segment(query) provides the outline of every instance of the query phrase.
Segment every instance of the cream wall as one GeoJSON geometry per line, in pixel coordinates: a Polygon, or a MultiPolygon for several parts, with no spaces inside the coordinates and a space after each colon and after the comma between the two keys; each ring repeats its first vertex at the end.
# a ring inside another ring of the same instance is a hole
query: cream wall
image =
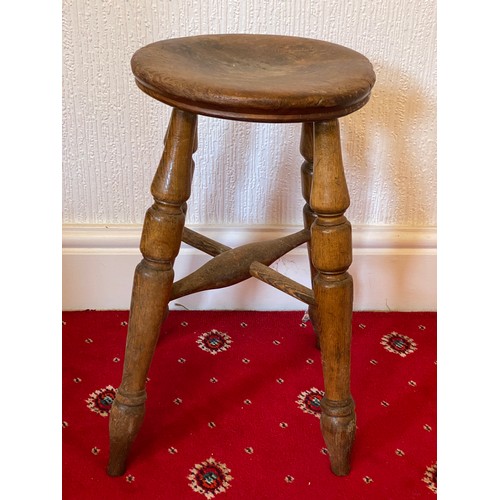
{"type": "MultiPolygon", "coordinates": [[[[372,99],[363,110],[343,120],[344,158],[352,201],[348,215],[353,224],[378,224],[428,226],[436,223],[436,142],[435,111],[436,95],[435,0],[362,0],[340,1],[314,0],[189,0],[129,0],[63,0],[64,69],[63,96],[63,173],[63,223],[142,223],[144,211],[150,204],[149,183],[158,162],[169,109],[142,93],[135,85],[129,63],[132,53],[143,45],[159,39],[206,33],[240,32],[285,34],[318,38],[346,45],[365,54],[373,63],[378,78],[372,99]]],[[[300,126],[258,125],[201,118],[200,123],[200,142],[188,222],[199,224],[300,224],[302,202],[300,193],[298,139],[300,126]]]]}
{"type": "MultiPolygon", "coordinates": [[[[421,234],[408,249],[434,249],[428,238],[436,223],[436,39],[435,0],[331,0],[169,0],[63,0],[63,220],[69,238],[63,239],[67,252],[88,254],[89,244],[95,253],[109,247],[107,234],[82,244],[85,230],[112,226],[140,231],[144,213],[151,203],[149,185],[158,162],[170,109],[138,91],[128,64],[134,51],[147,43],[166,38],[209,33],[242,32],[293,35],[323,39],[348,46],[366,55],[372,61],[378,78],[370,101],[364,109],[342,120],[344,162],[352,200],[347,215],[361,235],[371,234],[367,247],[379,249],[379,235],[383,235],[385,248],[395,248],[406,234],[421,234]],[[78,247],[72,237],[80,230],[78,247]]],[[[299,169],[302,159],[298,151],[300,125],[248,124],[199,117],[199,148],[195,158],[197,164],[187,222],[202,227],[250,224],[255,227],[298,227],[302,222],[302,204],[299,169]]],[[[399,281],[393,276],[388,281],[399,281]]]]}

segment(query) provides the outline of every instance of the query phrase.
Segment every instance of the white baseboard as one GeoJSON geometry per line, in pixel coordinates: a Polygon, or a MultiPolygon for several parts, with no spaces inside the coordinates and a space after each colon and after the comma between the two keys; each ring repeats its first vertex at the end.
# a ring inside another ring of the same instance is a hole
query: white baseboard
{"type": "MultiPolygon", "coordinates": [[[[349,271],[354,280],[354,310],[411,311],[435,311],[437,307],[436,290],[436,229],[432,227],[370,226],[353,226],[353,263],[349,271]]],[[[125,310],[129,308],[134,269],[141,258],[138,248],[142,226],[138,225],[64,225],[62,238],[63,246],[63,310],[125,310]]],[[[172,308],[186,308],[196,310],[306,310],[306,305],[252,278],[230,288],[202,292],[181,298],[172,308]]],[[[218,226],[191,226],[194,230],[232,247],[256,241],[284,236],[301,229],[295,226],[285,227],[255,226],[246,227],[218,226]]],[[[307,250],[303,245],[277,261],[272,267],[298,282],[310,287],[307,250]]],[[[175,263],[176,280],[195,270],[210,257],[183,244],[175,263]]]]}

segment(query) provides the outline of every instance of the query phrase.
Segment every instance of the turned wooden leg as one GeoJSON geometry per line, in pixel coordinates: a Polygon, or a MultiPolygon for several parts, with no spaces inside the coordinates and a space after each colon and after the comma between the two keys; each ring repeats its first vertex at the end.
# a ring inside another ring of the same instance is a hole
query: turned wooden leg
{"type": "Polygon", "coordinates": [[[349,196],[343,169],[338,119],[324,122],[317,122],[314,126],[314,166],[310,205],[317,216],[311,227],[311,253],[313,265],[317,272],[312,285],[317,304],[316,319],[319,324],[320,341],[325,389],[325,396],[322,402],[321,428],[329,452],[332,471],[337,475],[347,475],[350,470],[350,456],[355,433],[355,419],[354,404],[350,391],[350,355],[353,290],[352,279],[347,271],[352,261],[351,225],[343,215],[349,204],[349,196]]]}
{"type": "MultiPolygon", "coordinates": [[[[303,216],[304,228],[310,230],[313,223],[316,218],[316,215],[311,208],[310,204],[311,186],[312,185],[314,148],[314,125],[311,121],[302,124],[300,151],[305,160],[302,164],[301,169],[301,177],[302,195],[305,201],[303,209],[303,216]]],[[[319,347],[319,324],[317,320],[317,308],[311,304],[308,309],[308,314],[316,336],[317,347],[319,347]]],[[[310,265],[311,283],[313,282],[317,272],[313,265],[311,253],[311,243],[310,240],[307,244],[310,265]]]]}
{"type": "Polygon", "coordinates": [[[141,425],[144,416],[146,395],[145,382],[171,292],[174,274],[173,264],[180,247],[185,215],[183,209],[183,205],[189,197],[192,171],[192,156],[197,120],[197,116],[174,108],[165,142],[165,148],[151,187],[154,203],[146,213],[140,247],[143,258],[137,267],[135,272],[123,373],[122,380],[110,413],[110,453],[107,473],[112,476],[122,475],[125,471],[128,451],[141,425]]]}

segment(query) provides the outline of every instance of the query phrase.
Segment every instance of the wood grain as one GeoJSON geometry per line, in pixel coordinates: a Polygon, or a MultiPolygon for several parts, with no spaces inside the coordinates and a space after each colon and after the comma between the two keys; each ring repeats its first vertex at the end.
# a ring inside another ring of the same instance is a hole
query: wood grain
{"type": "Polygon", "coordinates": [[[347,475],[350,470],[350,460],[355,428],[354,404],[350,392],[350,354],[353,288],[352,279],[347,270],[352,260],[351,226],[343,214],[349,205],[349,196],[345,179],[340,144],[340,134],[338,119],[314,124],[314,162],[310,206],[317,216],[311,227],[311,252],[313,265],[317,272],[314,278],[313,287],[317,305],[316,312],[316,319],[319,324],[319,333],[325,389],[325,396],[322,403],[321,426],[326,444],[329,451],[332,471],[338,475],[347,475]]]}
{"type": "Polygon", "coordinates": [[[264,122],[304,122],[342,116],[358,109],[368,101],[375,77],[371,64],[364,56],[348,48],[324,41],[305,38],[273,35],[227,34],[223,35],[204,35],[164,40],[150,44],[138,50],[132,58],[131,65],[139,88],[154,98],[170,105],[196,113],[222,118],[264,122]]]}
{"type": "Polygon", "coordinates": [[[171,296],[172,300],[197,292],[225,287],[241,282],[251,277],[250,266],[255,261],[268,265],[272,263],[283,255],[309,240],[310,234],[308,230],[304,230],[278,239],[247,244],[234,249],[228,250],[218,255],[186,277],[174,283],[171,296]]]}
{"type": "MultiPolygon", "coordinates": [[[[301,168],[301,181],[302,195],[305,201],[303,208],[303,220],[304,228],[309,230],[316,218],[316,214],[313,211],[310,205],[310,200],[313,172],[314,146],[314,123],[308,122],[302,124],[301,133],[300,152],[304,159],[301,168]]],[[[317,312],[316,303],[309,304],[308,314],[316,336],[316,344],[319,349],[319,322],[317,319],[317,312]]],[[[312,262],[311,247],[311,242],[308,241],[307,246],[310,268],[311,282],[312,284],[317,273],[312,262]]]]}
{"type": "Polygon", "coordinates": [[[182,239],[185,243],[209,255],[214,256],[218,255],[231,249],[231,248],[221,243],[209,238],[186,227],[184,227],[182,239]]]}
{"type": "Polygon", "coordinates": [[[273,269],[258,262],[253,262],[250,266],[249,270],[251,275],[256,278],[297,299],[308,304],[313,305],[315,304],[315,299],[312,290],[289,278],[276,271],[273,269]]]}

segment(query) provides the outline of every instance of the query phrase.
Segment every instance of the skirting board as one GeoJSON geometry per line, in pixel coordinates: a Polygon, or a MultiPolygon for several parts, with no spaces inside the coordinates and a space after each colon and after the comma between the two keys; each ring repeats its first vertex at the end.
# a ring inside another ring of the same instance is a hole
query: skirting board
{"type": "MultiPolygon", "coordinates": [[[[353,263],[349,269],[354,281],[354,309],[360,311],[435,311],[437,307],[436,288],[436,264],[437,258],[436,229],[431,227],[371,226],[353,226],[353,263]]],[[[141,259],[139,244],[142,226],[138,225],[64,225],[62,233],[62,277],[63,310],[129,310],[134,268],[141,259]]],[[[171,309],[210,310],[307,310],[307,305],[253,278],[229,288],[202,292],[183,298],[170,305],[171,309]]],[[[230,226],[189,226],[194,230],[231,247],[253,242],[285,236],[302,228],[293,226],[282,227],[266,226],[235,227],[230,226]]],[[[310,287],[308,255],[304,244],[280,259],[271,266],[295,281],[310,287]]],[[[176,280],[188,274],[210,259],[207,255],[183,244],[174,265],[176,280]]]]}

